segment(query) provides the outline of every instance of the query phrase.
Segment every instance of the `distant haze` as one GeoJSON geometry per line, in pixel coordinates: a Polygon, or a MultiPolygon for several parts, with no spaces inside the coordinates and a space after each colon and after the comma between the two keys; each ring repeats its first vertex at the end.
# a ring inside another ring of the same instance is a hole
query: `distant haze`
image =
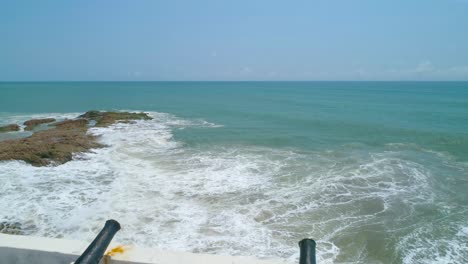
{"type": "Polygon", "coordinates": [[[468,0],[397,0],[389,1],[359,0],[293,1],[251,0],[221,1],[217,0],[183,1],[118,1],[70,1],[32,0],[28,1],[1,1],[0,6],[0,81],[43,81],[64,80],[84,81],[107,80],[113,81],[182,80],[468,80],[468,0]]]}

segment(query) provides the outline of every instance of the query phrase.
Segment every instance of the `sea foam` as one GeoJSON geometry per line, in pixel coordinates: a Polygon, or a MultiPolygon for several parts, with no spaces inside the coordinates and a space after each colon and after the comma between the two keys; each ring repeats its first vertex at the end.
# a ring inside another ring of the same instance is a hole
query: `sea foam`
{"type": "MultiPolygon", "coordinates": [[[[357,146],[347,146],[337,150],[301,152],[293,149],[279,149],[256,146],[213,145],[193,148],[176,139],[174,133],[176,129],[204,128],[216,129],[222,126],[203,120],[187,120],[165,113],[149,112],[154,119],[149,121],[137,121],[133,124],[116,124],[106,128],[91,128],[89,132],[97,136],[107,147],[76,155],[73,161],[54,167],[33,167],[21,161],[0,162],[0,221],[21,222],[27,234],[52,237],[61,237],[91,241],[106,219],[113,218],[121,222],[123,228],[115,238],[117,242],[171,250],[240,255],[252,255],[264,258],[281,258],[291,263],[297,262],[298,254],[297,241],[305,237],[316,238],[318,243],[317,253],[320,263],[348,262],[365,263],[382,261],[377,254],[389,246],[394,248],[388,258],[406,263],[420,262],[458,262],[467,258],[466,216],[461,215],[458,222],[440,220],[439,225],[453,229],[453,235],[440,235],[431,228],[432,218],[423,216],[426,210],[443,210],[451,202],[434,191],[434,176],[431,170],[417,160],[410,158],[413,148],[389,146],[384,150],[372,150],[357,146]]],[[[460,170],[461,165],[441,155],[425,152],[426,157],[460,170]]],[[[18,121],[52,115],[14,117],[9,121],[18,121]]],[[[74,113],[60,116],[66,118],[78,115],[74,113]]]]}

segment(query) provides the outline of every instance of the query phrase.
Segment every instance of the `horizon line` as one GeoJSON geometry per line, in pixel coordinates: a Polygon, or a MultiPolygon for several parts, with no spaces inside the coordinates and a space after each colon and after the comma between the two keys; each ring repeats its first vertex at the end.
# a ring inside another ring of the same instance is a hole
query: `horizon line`
{"type": "Polygon", "coordinates": [[[132,82],[136,83],[155,82],[468,82],[468,80],[0,80],[0,83],[37,83],[44,82],[42,83],[65,82],[132,82]]]}

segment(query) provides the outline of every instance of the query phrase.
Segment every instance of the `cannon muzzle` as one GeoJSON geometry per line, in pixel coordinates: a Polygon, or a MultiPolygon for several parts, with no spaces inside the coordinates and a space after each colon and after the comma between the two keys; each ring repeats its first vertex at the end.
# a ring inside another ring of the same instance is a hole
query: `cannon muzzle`
{"type": "Polygon", "coordinates": [[[93,241],[84,252],[74,263],[77,264],[98,264],[105,252],[115,234],[121,229],[120,225],[117,221],[113,220],[108,220],[103,228],[93,241]]]}
{"type": "Polygon", "coordinates": [[[316,264],[316,260],[315,253],[316,242],[312,239],[304,239],[299,242],[300,251],[300,255],[299,264],[316,264]]]}

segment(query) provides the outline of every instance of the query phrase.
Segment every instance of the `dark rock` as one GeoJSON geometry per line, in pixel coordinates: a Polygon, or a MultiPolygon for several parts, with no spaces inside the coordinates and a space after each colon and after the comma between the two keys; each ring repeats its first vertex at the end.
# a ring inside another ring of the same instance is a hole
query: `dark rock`
{"type": "Polygon", "coordinates": [[[23,124],[27,127],[24,129],[29,131],[34,129],[37,125],[54,122],[57,120],[54,118],[46,118],[44,119],[32,119],[24,122],[23,124]]]}
{"type": "Polygon", "coordinates": [[[119,120],[121,121],[117,121],[117,123],[128,124],[135,124],[136,122],[137,121],[129,120],[119,120]]]}
{"type": "Polygon", "coordinates": [[[30,136],[25,138],[0,141],[0,160],[22,160],[34,166],[60,165],[71,160],[74,153],[87,152],[94,148],[104,147],[98,143],[95,136],[87,134],[89,121],[92,120],[96,122],[96,126],[108,126],[120,121],[129,122],[132,120],[141,119],[145,120],[152,119],[145,113],[113,112],[106,112],[90,111],[76,119],[66,120],[50,124],[53,128],[47,130],[37,131],[30,136]]]}
{"type": "Polygon", "coordinates": [[[54,130],[49,133],[34,134],[30,138],[1,142],[5,144],[0,145],[0,160],[22,160],[36,166],[43,166],[53,164],[61,164],[71,160],[72,158],[72,154],[76,152],[83,152],[93,148],[101,147],[102,146],[94,141],[94,137],[86,135],[86,133],[81,131],[54,130]]]}
{"type": "Polygon", "coordinates": [[[22,227],[21,223],[15,223],[3,222],[1,223],[0,224],[0,233],[15,235],[19,235],[23,234],[22,227]]]}
{"type": "Polygon", "coordinates": [[[0,128],[0,132],[4,132],[19,131],[20,129],[19,125],[15,124],[8,124],[10,125],[2,126],[0,128]]]}
{"type": "Polygon", "coordinates": [[[96,142],[95,137],[87,134],[87,120],[83,119],[69,120],[61,122],[55,123],[55,128],[36,132],[32,135],[26,138],[0,141],[0,160],[22,160],[35,166],[41,166],[62,164],[72,159],[72,154],[78,152],[85,152],[92,148],[102,147],[102,145],[96,142]]]}
{"type": "Polygon", "coordinates": [[[96,122],[95,126],[101,127],[105,127],[113,124],[117,122],[124,122],[132,120],[148,120],[152,119],[148,114],[141,112],[142,113],[119,112],[105,112],[93,111],[89,111],[84,114],[79,116],[78,118],[85,118],[90,120],[94,120],[96,122]]]}
{"type": "Polygon", "coordinates": [[[66,120],[50,124],[50,126],[55,126],[56,128],[65,129],[69,129],[86,128],[88,123],[88,120],[84,119],[70,119],[66,120]]]}

